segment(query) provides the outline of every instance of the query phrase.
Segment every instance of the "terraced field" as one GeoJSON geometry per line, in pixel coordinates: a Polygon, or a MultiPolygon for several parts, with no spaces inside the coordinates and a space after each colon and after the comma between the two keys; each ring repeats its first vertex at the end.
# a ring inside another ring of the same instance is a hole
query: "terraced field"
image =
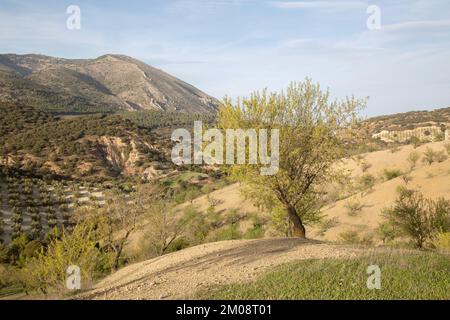
{"type": "Polygon", "coordinates": [[[24,232],[34,238],[42,238],[50,230],[55,226],[60,227],[65,226],[70,228],[71,217],[75,207],[87,205],[101,205],[104,201],[103,194],[98,187],[89,186],[73,183],[64,183],[56,181],[48,183],[42,180],[29,178],[0,177],[0,241],[6,244],[10,243],[13,238],[24,232]]]}

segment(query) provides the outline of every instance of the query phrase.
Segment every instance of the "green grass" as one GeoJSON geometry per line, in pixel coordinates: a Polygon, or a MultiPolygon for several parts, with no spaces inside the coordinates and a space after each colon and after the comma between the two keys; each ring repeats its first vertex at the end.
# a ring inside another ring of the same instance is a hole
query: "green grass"
{"type": "Polygon", "coordinates": [[[450,299],[450,256],[431,253],[404,254],[393,253],[379,254],[350,259],[318,259],[298,261],[278,267],[258,278],[255,282],[242,284],[222,286],[210,288],[199,293],[196,298],[207,299],[446,299],[450,299]],[[367,269],[368,265],[378,265],[381,270],[381,289],[368,290],[366,282],[368,278],[367,269]]]}

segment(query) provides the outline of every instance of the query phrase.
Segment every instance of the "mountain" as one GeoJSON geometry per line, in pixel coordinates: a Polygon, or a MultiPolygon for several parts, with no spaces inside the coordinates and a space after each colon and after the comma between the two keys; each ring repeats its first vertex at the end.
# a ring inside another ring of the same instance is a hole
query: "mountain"
{"type": "Polygon", "coordinates": [[[56,113],[81,113],[114,112],[122,110],[154,110],[173,111],[189,113],[207,113],[214,112],[218,104],[217,100],[189,84],[147,64],[127,56],[107,54],[94,59],[65,59],[33,54],[24,55],[8,54],[1,54],[0,59],[0,101],[12,105],[26,105],[56,113]]]}

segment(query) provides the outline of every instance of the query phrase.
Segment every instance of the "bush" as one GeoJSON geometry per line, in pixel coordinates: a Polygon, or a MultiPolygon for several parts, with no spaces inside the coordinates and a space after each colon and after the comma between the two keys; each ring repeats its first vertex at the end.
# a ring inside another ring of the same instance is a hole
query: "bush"
{"type": "Polygon", "coordinates": [[[101,251],[97,246],[98,240],[98,236],[95,223],[88,219],[78,224],[71,233],[63,231],[60,238],[54,238],[50,240],[47,250],[41,250],[38,255],[30,260],[21,272],[25,285],[28,290],[39,290],[46,295],[51,288],[60,292],[67,290],[65,284],[67,267],[71,265],[76,265],[80,267],[83,288],[87,287],[100,271],[111,266],[111,262],[110,255],[101,251]]]}
{"type": "Polygon", "coordinates": [[[352,244],[356,244],[371,245],[373,242],[371,238],[372,237],[366,236],[361,238],[357,232],[352,230],[348,230],[350,231],[341,232],[339,236],[341,241],[345,243],[352,244]]]}
{"type": "Polygon", "coordinates": [[[396,178],[402,175],[404,173],[401,170],[397,169],[386,169],[383,171],[384,177],[385,175],[386,180],[391,180],[396,178]]]}
{"type": "Polygon", "coordinates": [[[359,179],[359,184],[360,184],[362,189],[365,190],[372,190],[373,186],[374,188],[375,182],[376,180],[374,176],[370,174],[363,174],[359,179]]]}
{"type": "Polygon", "coordinates": [[[423,155],[422,161],[427,164],[430,165],[436,161],[436,159],[437,153],[431,148],[429,147],[428,146],[423,155]]]}
{"type": "Polygon", "coordinates": [[[392,224],[388,222],[383,222],[378,226],[377,231],[376,229],[378,235],[379,235],[383,242],[383,244],[387,244],[389,242],[393,240],[400,235],[398,228],[397,228],[392,224]]]}
{"type": "Polygon", "coordinates": [[[391,224],[401,230],[413,240],[418,248],[423,248],[425,242],[433,238],[434,235],[440,232],[446,232],[450,230],[450,201],[446,200],[442,198],[435,201],[429,199],[425,199],[421,193],[401,187],[398,191],[399,194],[393,207],[385,210],[384,215],[391,224]]]}
{"type": "Polygon", "coordinates": [[[407,160],[410,164],[411,168],[411,170],[415,168],[418,160],[420,159],[420,156],[418,152],[416,151],[412,151],[408,156],[407,160]]]}
{"type": "Polygon", "coordinates": [[[363,210],[361,209],[365,206],[358,201],[348,201],[344,206],[347,210],[348,217],[349,216],[355,216],[363,210]]]}
{"type": "Polygon", "coordinates": [[[450,232],[447,232],[443,233],[438,233],[433,240],[433,245],[436,249],[446,251],[450,251],[450,232]]]}

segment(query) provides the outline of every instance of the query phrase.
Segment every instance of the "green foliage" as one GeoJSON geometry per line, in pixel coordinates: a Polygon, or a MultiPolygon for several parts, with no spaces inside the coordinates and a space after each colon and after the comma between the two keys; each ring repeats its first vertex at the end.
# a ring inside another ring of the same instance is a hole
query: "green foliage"
{"type": "Polygon", "coordinates": [[[65,281],[67,274],[67,268],[73,264],[80,267],[82,286],[84,288],[88,287],[98,274],[98,270],[104,270],[104,264],[111,265],[111,259],[106,259],[102,256],[106,253],[101,252],[97,245],[99,240],[96,225],[93,221],[88,219],[77,224],[73,231],[69,233],[64,229],[60,239],[53,239],[48,245],[47,250],[41,249],[37,257],[31,259],[21,271],[21,275],[27,290],[39,290],[46,295],[51,290],[56,290],[59,292],[66,292],[66,287],[65,281]]]}
{"type": "Polygon", "coordinates": [[[418,160],[420,159],[420,156],[418,152],[416,151],[412,151],[408,156],[407,160],[410,164],[411,168],[411,170],[415,168],[418,160]]]}
{"type": "Polygon", "coordinates": [[[361,186],[362,190],[372,190],[375,184],[376,180],[376,178],[371,174],[363,174],[359,179],[359,183],[361,186]]]}
{"type": "Polygon", "coordinates": [[[130,139],[134,139],[135,146],[142,154],[141,162],[146,163],[154,160],[164,162],[170,165],[166,149],[170,143],[168,137],[162,138],[148,128],[139,125],[123,116],[115,115],[90,115],[61,119],[28,107],[5,107],[0,104],[0,127],[2,131],[0,138],[0,155],[9,155],[15,157],[15,163],[24,170],[41,175],[56,173],[44,165],[46,161],[51,161],[63,171],[62,175],[71,176],[87,176],[95,174],[115,177],[121,169],[116,166],[112,166],[105,160],[104,147],[99,139],[104,136],[108,137],[119,138],[125,143],[124,150],[125,157],[130,153],[130,139]],[[159,144],[165,148],[149,149],[146,144],[159,144]],[[79,167],[89,165],[85,174],[79,173],[79,167]],[[25,161],[24,155],[33,155],[34,161],[25,161]]]}
{"type": "Polygon", "coordinates": [[[285,299],[302,300],[309,299],[318,300],[329,299],[346,300],[361,299],[368,300],[413,299],[424,300],[431,299],[450,300],[450,283],[448,279],[448,271],[450,267],[450,260],[448,256],[428,253],[413,254],[392,253],[387,254],[369,254],[361,257],[349,259],[314,259],[298,261],[277,267],[250,283],[219,286],[199,292],[195,297],[200,299],[247,300],[267,299],[271,300],[285,299]],[[382,272],[381,290],[368,290],[367,285],[367,269],[368,265],[378,265],[382,272]]]}
{"type": "Polygon", "coordinates": [[[376,231],[382,240],[384,245],[385,244],[386,244],[393,240],[397,237],[401,235],[401,231],[392,224],[388,222],[382,222],[378,227],[376,231]]]}
{"type": "Polygon", "coordinates": [[[339,236],[340,240],[344,243],[351,244],[372,245],[372,238],[368,235],[361,237],[358,232],[357,232],[353,230],[349,230],[339,234],[339,236]]]}
{"type": "Polygon", "coordinates": [[[205,124],[210,124],[214,123],[215,119],[215,115],[211,114],[198,114],[192,113],[170,112],[163,111],[143,110],[133,112],[128,112],[120,113],[121,116],[132,121],[134,123],[141,127],[150,128],[150,129],[165,128],[182,127],[191,128],[194,121],[201,121],[205,124]]]}
{"type": "Polygon", "coordinates": [[[426,242],[433,238],[436,233],[442,232],[446,232],[450,230],[450,201],[441,198],[435,201],[426,198],[419,192],[401,187],[398,191],[399,195],[392,207],[384,210],[384,215],[391,224],[401,230],[412,239],[418,248],[422,248],[426,242]]]}
{"type": "Polygon", "coordinates": [[[425,143],[419,138],[420,137],[414,136],[410,138],[410,143],[415,147],[413,148],[417,148],[423,144],[425,143]]]}
{"type": "Polygon", "coordinates": [[[426,164],[430,165],[436,161],[436,159],[437,153],[431,148],[429,147],[428,146],[423,154],[422,162],[426,163],[426,164]]]}
{"type": "Polygon", "coordinates": [[[387,180],[391,180],[401,176],[404,173],[400,170],[398,169],[384,169],[383,173],[386,179],[387,180]]]}
{"type": "Polygon", "coordinates": [[[218,126],[222,129],[278,129],[280,133],[279,160],[278,172],[274,175],[261,176],[262,165],[237,165],[225,168],[234,179],[245,183],[247,196],[251,197],[258,204],[272,211],[276,208],[283,208],[288,214],[293,226],[293,236],[305,237],[304,225],[316,222],[320,219],[319,211],[321,202],[319,190],[321,184],[334,180],[338,173],[334,165],[336,161],[347,155],[348,144],[358,139],[354,128],[359,110],[365,105],[365,101],[353,99],[329,102],[329,93],[322,90],[320,86],[308,79],[301,83],[292,83],[284,93],[255,92],[249,97],[234,103],[226,98],[219,110],[218,126]]]}
{"type": "Polygon", "coordinates": [[[255,239],[260,238],[264,236],[264,231],[263,224],[260,218],[255,214],[252,217],[251,221],[253,226],[244,233],[243,238],[248,239],[255,239]]]}

